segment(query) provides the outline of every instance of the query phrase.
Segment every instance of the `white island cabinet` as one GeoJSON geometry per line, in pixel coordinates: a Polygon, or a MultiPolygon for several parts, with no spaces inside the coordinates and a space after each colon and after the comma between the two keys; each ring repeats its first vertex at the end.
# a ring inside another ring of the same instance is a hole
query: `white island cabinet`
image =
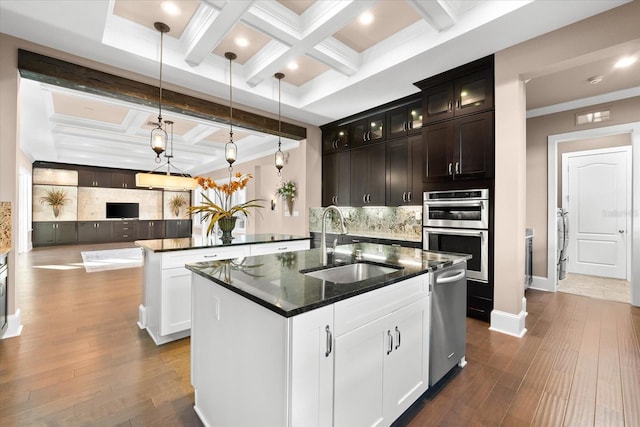
{"type": "Polygon", "coordinates": [[[204,424],[210,426],[263,426],[328,426],[332,424],[333,374],[333,306],[327,306],[289,318],[284,317],[257,304],[204,278],[194,275],[193,286],[194,315],[192,328],[191,349],[192,382],[195,392],[195,409],[204,424]]]}
{"type": "Polygon", "coordinates": [[[243,238],[238,237],[236,242],[230,245],[211,245],[209,241],[204,243],[196,239],[164,239],[135,242],[144,249],[144,258],[142,292],[142,302],[139,307],[138,327],[146,330],[155,343],[159,345],[189,336],[191,327],[191,273],[185,268],[185,264],[247,257],[255,254],[274,253],[285,251],[309,250],[310,240],[300,237],[276,235],[256,235],[243,238]]]}
{"type": "Polygon", "coordinates": [[[289,317],[285,317],[238,293],[194,273],[193,278],[193,319],[191,345],[192,384],[195,390],[195,409],[204,424],[210,426],[250,426],[305,427],[389,425],[428,388],[429,320],[429,273],[411,277],[386,286],[289,317]]]}

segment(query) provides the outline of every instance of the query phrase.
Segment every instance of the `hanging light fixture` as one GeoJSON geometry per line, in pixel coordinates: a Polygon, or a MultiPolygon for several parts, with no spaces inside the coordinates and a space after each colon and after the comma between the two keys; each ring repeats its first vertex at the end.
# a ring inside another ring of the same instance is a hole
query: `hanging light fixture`
{"type": "Polygon", "coordinates": [[[232,165],[237,158],[237,147],[233,140],[233,115],[232,92],[232,61],[236,59],[237,55],[232,52],[226,52],[225,56],[229,61],[229,79],[230,117],[229,121],[230,125],[230,129],[229,136],[230,134],[229,142],[225,146],[225,158],[229,165],[229,172],[231,173],[232,169],[232,165]]]}
{"type": "Polygon", "coordinates": [[[163,55],[163,38],[164,34],[170,31],[170,27],[161,22],[155,22],[154,26],[160,33],[160,62],[159,85],[158,120],[157,127],[151,131],[150,142],[151,147],[157,156],[155,160],[156,164],[161,162],[160,155],[166,150],[167,144],[167,132],[163,129],[162,116],[162,77],[163,55]]]}
{"type": "Polygon", "coordinates": [[[277,73],[273,76],[278,80],[278,134],[278,149],[275,154],[275,165],[278,171],[278,176],[281,176],[281,169],[283,168],[285,159],[284,158],[284,154],[281,150],[281,80],[286,76],[282,73],[277,73]]]}
{"type": "Polygon", "coordinates": [[[157,22],[153,25],[161,34],[160,59],[159,98],[158,109],[159,107],[157,127],[152,130],[151,135],[151,147],[156,154],[155,162],[159,163],[163,160],[159,157],[163,152],[166,159],[166,163],[159,166],[154,170],[147,173],[136,173],[136,186],[140,187],[155,188],[161,188],[173,190],[191,190],[197,188],[197,183],[194,179],[171,164],[171,160],[173,157],[173,121],[165,120],[163,129],[162,108],[162,75],[163,53],[163,35],[171,30],[165,23],[157,22]],[[167,169],[166,174],[162,174],[155,171],[166,165],[167,169]],[[170,129],[170,138],[167,134],[165,128],[170,129]],[[178,173],[171,173],[172,167],[178,173]],[[166,149],[169,144],[169,150],[166,149]]]}

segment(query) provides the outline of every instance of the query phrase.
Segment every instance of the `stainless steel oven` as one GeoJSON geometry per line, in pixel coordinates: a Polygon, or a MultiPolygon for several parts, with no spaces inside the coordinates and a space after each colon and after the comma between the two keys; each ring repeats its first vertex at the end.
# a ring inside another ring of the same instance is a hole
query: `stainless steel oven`
{"type": "Polygon", "coordinates": [[[425,192],[423,196],[423,249],[470,254],[472,258],[467,262],[467,275],[468,279],[484,282],[488,282],[489,258],[489,189],[473,189],[471,190],[460,190],[425,192]]]}
{"type": "Polygon", "coordinates": [[[474,190],[457,190],[447,191],[425,192],[423,198],[423,209],[424,227],[448,227],[463,228],[488,229],[489,219],[489,189],[476,189],[474,190]]]}
{"type": "Polygon", "coordinates": [[[484,282],[488,282],[488,230],[437,228],[423,227],[423,249],[467,254],[473,255],[467,262],[467,278],[484,282]]]}

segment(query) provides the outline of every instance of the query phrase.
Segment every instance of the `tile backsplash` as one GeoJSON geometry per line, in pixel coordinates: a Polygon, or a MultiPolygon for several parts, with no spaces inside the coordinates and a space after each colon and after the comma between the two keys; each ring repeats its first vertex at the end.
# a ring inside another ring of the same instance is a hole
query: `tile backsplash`
{"type": "MultiPolygon", "coordinates": [[[[348,234],[372,237],[383,237],[391,239],[414,241],[420,241],[422,236],[422,206],[407,206],[405,207],[364,207],[360,208],[348,207],[340,207],[347,224],[348,234]]],[[[324,208],[310,208],[310,232],[321,232],[321,219],[324,208]]],[[[326,225],[328,233],[339,233],[340,229],[337,215],[331,213],[331,219],[326,225]]]]}

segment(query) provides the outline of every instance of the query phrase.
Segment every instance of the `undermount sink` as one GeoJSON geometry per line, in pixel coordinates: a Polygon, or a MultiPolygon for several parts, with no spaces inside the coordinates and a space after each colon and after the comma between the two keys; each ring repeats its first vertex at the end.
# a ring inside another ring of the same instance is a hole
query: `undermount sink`
{"type": "Polygon", "coordinates": [[[303,274],[323,280],[341,284],[348,283],[352,283],[392,273],[399,271],[402,267],[397,268],[361,262],[307,272],[303,272],[303,274]]]}

